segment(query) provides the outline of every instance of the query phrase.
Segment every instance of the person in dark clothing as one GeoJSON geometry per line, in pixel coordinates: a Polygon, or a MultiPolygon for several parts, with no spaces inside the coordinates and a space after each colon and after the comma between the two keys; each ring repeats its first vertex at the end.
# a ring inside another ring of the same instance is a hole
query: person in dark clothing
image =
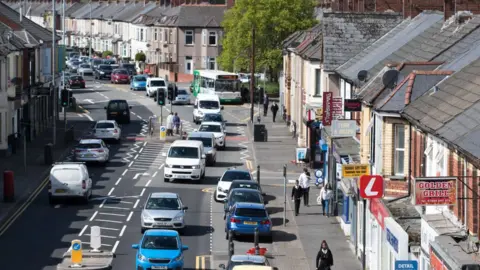
{"type": "Polygon", "coordinates": [[[275,122],[276,116],[279,109],[278,104],[277,106],[276,102],[273,102],[272,106],[271,107],[272,114],[273,118],[273,122],[275,122]]]}
{"type": "Polygon", "coordinates": [[[333,256],[330,249],[329,249],[327,244],[325,240],[323,240],[321,244],[321,248],[317,254],[316,261],[316,266],[317,270],[331,270],[331,267],[334,265],[333,260],[333,256]]]}
{"type": "Polygon", "coordinates": [[[269,98],[267,94],[265,92],[263,100],[264,112],[264,116],[267,116],[268,109],[269,103],[269,98]]]}
{"type": "Polygon", "coordinates": [[[299,182],[297,179],[294,187],[293,187],[291,196],[294,201],[295,209],[295,215],[298,216],[299,212],[300,205],[301,199],[303,195],[303,189],[300,187],[299,182]]]}

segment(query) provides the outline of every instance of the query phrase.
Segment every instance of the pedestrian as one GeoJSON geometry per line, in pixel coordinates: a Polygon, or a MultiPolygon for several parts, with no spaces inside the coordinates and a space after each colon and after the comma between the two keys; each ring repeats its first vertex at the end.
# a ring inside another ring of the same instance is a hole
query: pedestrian
{"type": "Polygon", "coordinates": [[[169,136],[173,136],[173,118],[174,116],[172,111],[168,116],[166,122],[167,124],[166,129],[167,127],[167,131],[166,135],[169,136]]]}
{"type": "Polygon", "coordinates": [[[179,130],[181,121],[179,115],[178,117],[178,113],[175,113],[173,117],[173,124],[175,131],[176,134],[179,134],[179,130]]]}
{"type": "Polygon", "coordinates": [[[305,194],[307,187],[309,187],[309,175],[310,175],[307,168],[304,168],[298,179],[300,187],[303,189],[304,203],[305,206],[307,206],[309,202],[304,200],[309,196],[307,195],[306,197],[305,194]]]}
{"type": "Polygon", "coordinates": [[[309,207],[309,197],[310,185],[311,179],[310,172],[306,172],[306,179],[304,181],[303,187],[304,205],[307,207],[309,207]]]}
{"type": "Polygon", "coordinates": [[[273,102],[273,106],[272,104],[271,108],[273,120],[273,122],[275,122],[277,113],[279,109],[278,104],[277,106],[276,102],[273,102]]]}
{"type": "Polygon", "coordinates": [[[295,211],[295,216],[298,216],[300,207],[301,198],[303,194],[303,190],[300,186],[299,184],[299,180],[296,180],[295,185],[292,190],[292,192],[291,196],[293,201],[294,201],[295,211]]]}
{"type": "Polygon", "coordinates": [[[331,267],[334,265],[333,260],[333,256],[331,250],[329,249],[327,244],[325,240],[323,240],[321,244],[321,248],[317,254],[316,261],[316,266],[317,270],[331,270],[331,267]]]}
{"type": "Polygon", "coordinates": [[[182,134],[182,140],[187,140],[188,137],[187,132],[184,131],[182,134]]]}
{"type": "Polygon", "coordinates": [[[325,217],[325,212],[328,218],[330,213],[329,208],[330,200],[333,194],[333,193],[328,183],[327,182],[322,188],[320,192],[321,202],[322,200],[322,208],[323,214],[325,217]]]}
{"type": "Polygon", "coordinates": [[[267,94],[265,92],[263,100],[264,112],[264,116],[267,116],[268,109],[269,103],[269,98],[267,94]]]}

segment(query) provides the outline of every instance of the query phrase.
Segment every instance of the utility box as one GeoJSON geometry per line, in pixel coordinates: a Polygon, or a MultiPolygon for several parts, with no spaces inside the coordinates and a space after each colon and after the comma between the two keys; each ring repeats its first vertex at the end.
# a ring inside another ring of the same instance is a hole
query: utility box
{"type": "Polygon", "coordinates": [[[254,141],[257,142],[266,142],[268,137],[268,133],[264,124],[255,124],[254,127],[254,141]]]}

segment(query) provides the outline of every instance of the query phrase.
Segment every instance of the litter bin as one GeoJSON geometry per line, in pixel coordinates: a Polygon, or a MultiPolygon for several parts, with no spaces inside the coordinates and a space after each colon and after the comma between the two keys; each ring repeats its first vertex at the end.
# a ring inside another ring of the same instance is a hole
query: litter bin
{"type": "Polygon", "coordinates": [[[267,135],[268,133],[264,124],[255,124],[254,127],[254,141],[257,142],[263,142],[267,141],[267,135]]]}

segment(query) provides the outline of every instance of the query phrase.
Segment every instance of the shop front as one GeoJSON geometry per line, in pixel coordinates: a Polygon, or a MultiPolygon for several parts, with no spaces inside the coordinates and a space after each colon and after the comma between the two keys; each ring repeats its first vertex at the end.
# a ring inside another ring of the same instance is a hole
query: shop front
{"type": "Polygon", "coordinates": [[[382,200],[378,199],[371,199],[369,206],[369,218],[370,230],[370,249],[371,251],[367,260],[369,261],[369,270],[379,270],[388,269],[388,262],[386,259],[389,251],[385,226],[385,219],[390,217],[390,213],[384,204],[382,200]]]}
{"type": "Polygon", "coordinates": [[[404,261],[409,260],[409,237],[406,231],[391,217],[386,217],[388,218],[384,218],[385,230],[385,238],[387,243],[388,249],[386,256],[387,262],[385,265],[386,267],[381,269],[390,270],[395,270],[395,261],[399,260],[404,261]]]}
{"type": "Polygon", "coordinates": [[[315,169],[323,169],[324,159],[322,154],[323,152],[322,147],[320,143],[321,137],[321,108],[319,104],[305,104],[305,112],[303,122],[306,128],[306,145],[308,149],[308,163],[310,164],[310,168],[315,169]]]}

